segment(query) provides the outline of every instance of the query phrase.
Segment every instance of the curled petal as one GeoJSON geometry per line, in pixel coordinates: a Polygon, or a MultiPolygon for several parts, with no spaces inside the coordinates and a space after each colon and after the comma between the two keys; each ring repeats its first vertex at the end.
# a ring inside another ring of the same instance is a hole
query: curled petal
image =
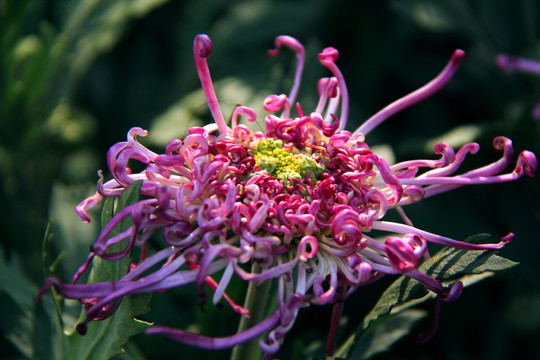
{"type": "Polygon", "coordinates": [[[148,135],[148,131],[138,127],[133,127],[128,131],[127,140],[130,141],[136,141],[136,137],[138,136],[142,136],[145,137],[148,135]]]}
{"type": "Polygon", "coordinates": [[[366,135],[378,125],[396,113],[425,99],[436,93],[448,83],[454,75],[465,55],[464,51],[458,49],[453,54],[449,62],[439,75],[422,87],[411,93],[395,101],[381,110],[363,123],[355,132],[356,133],[360,132],[366,135]]]}
{"type": "Polygon", "coordinates": [[[512,240],[512,236],[508,235],[502,238],[500,242],[492,244],[472,244],[452,239],[421,230],[409,225],[402,224],[385,221],[375,221],[373,224],[373,229],[375,229],[405,234],[410,233],[414,233],[422,237],[426,241],[446,246],[469,250],[480,250],[499,249],[503,247],[512,240]]]}
{"type": "Polygon", "coordinates": [[[417,202],[423,199],[425,195],[425,191],[422,187],[415,185],[409,185],[411,186],[406,186],[404,189],[403,195],[406,199],[407,198],[413,202],[417,202]]]}
{"type": "Polygon", "coordinates": [[[229,133],[229,130],[226,124],[219,105],[215,92],[206,59],[212,52],[212,43],[209,37],[205,34],[200,34],[195,37],[193,44],[194,57],[197,70],[206,99],[211,112],[221,134],[224,135],[229,133]]]}
{"type": "Polygon", "coordinates": [[[338,82],[337,78],[333,77],[331,77],[328,82],[326,89],[328,96],[328,97],[333,98],[338,96],[338,82]]]}
{"type": "MultiPolygon", "coordinates": [[[[400,171],[395,175],[400,178],[408,178],[415,177],[419,169],[423,167],[434,168],[444,168],[452,164],[455,160],[455,154],[453,149],[448,145],[444,143],[437,143],[434,148],[434,153],[443,156],[438,160],[413,160],[401,162],[394,165],[390,167],[392,171],[400,171]]],[[[422,176],[426,176],[427,173],[422,176]]]]}
{"type": "Polygon", "coordinates": [[[450,145],[441,142],[436,144],[433,149],[434,153],[438,155],[442,155],[441,162],[442,162],[441,167],[447,166],[455,160],[455,153],[453,149],[450,145]]]}
{"type": "Polygon", "coordinates": [[[41,288],[37,296],[37,300],[40,301],[44,293],[51,287],[53,287],[66,297],[73,299],[79,299],[103,296],[105,296],[114,290],[114,284],[110,282],[103,283],[83,284],[65,284],[55,277],[50,277],[45,282],[41,288]]]}
{"type": "Polygon", "coordinates": [[[338,58],[339,54],[338,50],[332,47],[328,47],[324,49],[323,50],[318,56],[319,61],[324,63],[335,62],[338,58]]]}
{"type": "Polygon", "coordinates": [[[280,47],[285,46],[289,47],[293,50],[298,54],[303,54],[304,50],[304,48],[302,44],[296,39],[290,36],[285,35],[281,35],[276,38],[275,41],[276,48],[274,49],[268,50],[268,53],[273,56],[276,56],[279,52],[280,47]]]}
{"type": "Polygon", "coordinates": [[[148,135],[148,131],[138,127],[134,127],[129,130],[127,138],[128,142],[133,146],[134,150],[138,157],[142,159],[142,162],[148,163],[154,159],[158,154],[151,151],[139,143],[136,136],[146,137],[148,135]]]}
{"type": "Polygon", "coordinates": [[[319,113],[313,112],[315,113],[311,113],[311,118],[313,122],[318,128],[322,130],[323,134],[326,136],[332,136],[338,130],[339,126],[339,120],[335,115],[331,116],[332,121],[329,122],[325,121],[319,113]]]}
{"type": "Polygon", "coordinates": [[[340,246],[354,249],[361,244],[362,237],[362,233],[360,229],[360,223],[359,214],[352,210],[347,209],[338,212],[332,222],[332,232],[334,241],[340,246]]]}
{"type": "MultiPolygon", "coordinates": [[[[331,99],[339,96],[338,81],[334,76],[330,78],[321,78],[318,82],[317,86],[317,90],[319,97],[319,101],[315,111],[315,113],[322,114],[324,109],[327,104],[329,98],[331,99]]],[[[331,113],[335,110],[330,106],[328,106],[328,113],[331,113]]]]}
{"type": "Polygon", "coordinates": [[[426,243],[422,237],[415,233],[408,233],[402,238],[391,236],[386,238],[384,246],[387,255],[394,268],[396,268],[399,272],[406,273],[416,268],[420,261],[421,256],[423,255],[426,249],[426,243]]]}
{"type": "Polygon", "coordinates": [[[401,198],[403,194],[403,190],[402,183],[392,172],[388,164],[385,159],[374,154],[368,158],[367,161],[377,166],[385,184],[392,190],[393,196],[388,199],[388,204],[396,204],[401,198]]]}
{"type": "Polygon", "coordinates": [[[271,112],[275,112],[279,111],[285,107],[285,108],[289,108],[290,106],[289,100],[285,94],[280,94],[282,95],[270,95],[266,97],[263,103],[265,110],[271,112]]]}
{"type": "Polygon", "coordinates": [[[197,284],[200,288],[204,280],[211,270],[211,266],[214,261],[215,257],[224,257],[230,259],[238,258],[241,254],[241,250],[236,247],[232,246],[228,244],[220,244],[212,247],[205,253],[201,260],[200,267],[199,271],[197,275],[197,284]]]}
{"type": "Polygon", "coordinates": [[[90,223],[90,218],[87,212],[90,209],[94,207],[101,202],[103,198],[100,194],[96,193],[96,194],[84,200],[75,207],[75,211],[81,220],[86,223],[90,223]]]}
{"type": "Polygon", "coordinates": [[[294,84],[288,97],[289,104],[293,104],[296,98],[299,89],[304,63],[305,52],[302,44],[296,39],[292,37],[288,36],[278,36],[275,41],[276,48],[268,51],[270,55],[274,56],[277,55],[281,46],[286,46],[290,48],[297,53],[297,64],[294,81],[294,84]]]}
{"type": "Polygon", "coordinates": [[[349,99],[348,92],[344,77],[343,75],[335,63],[338,57],[338,52],[335,48],[327,47],[317,56],[322,65],[328,68],[332,73],[338,82],[338,86],[341,93],[341,107],[340,122],[339,129],[342,130],[345,128],[348,119],[349,103],[349,99]]]}
{"type": "Polygon", "coordinates": [[[317,254],[318,250],[318,240],[314,236],[308,235],[310,236],[304,236],[300,241],[298,247],[298,255],[301,261],[306,261],[312,258],[317,254]]]}
{"type": "Polygon", "coordinates": [[[250,220],[249,223],[249,229],[251,233],[256,233],[256,232],[263,224],[266,221],[267,217],[267,213],[270,206],[270,202],[269,202],[267,197],[265,195],[262,200],[264,200],[262,204],[253,215],[250,220]]]}
{"type": "Polygon", "coordinates": [[[463,162],[468,153],[475,154],[479,151],[480,147],[477,143],[468,143],[460,148],[452,162],[446,166],[439,169],[430,170],[419,176],[420,177],[445,176],[450,174],[457,170],[463,162]]]}
{"type": "Polygon", "coordinates": [[[355,267],[355,271],[357,272],[360,284],[365,283],[369,281],[373,278],[372,267],[366,262],[361,262],[355,267]]]}
{"type": "Polygon", "coordinates": [[[92,251],[101,257],[110,259],[114,259],[118,257],[122,257],[130,250],[133,243],[133,237],[138,229],[133,226],[124,231],[119,234],[109,238],[109,236],[113,230],[118,226],[123,219],[132,215],[134,211],[139,213],[138,217],[143,217],[142,212],[145,212],[145,218],[149,217],[157,203],[156,199],[146,199],[128,206],[123,209],[111,219],[111,221],[104,227],[103,231],[96,241],[91,247],[92,251]],[[116,253],[107,253],[107,251],[111,245],[119,242],[129,236],[131,238],[130,242],[123,251],[116,253]]]}
{"type": "Polygon", "coordinates": [[[455,300],[460,297],[464,286],[462,282],[461,281],[457,281],[453,283],[447,288],[447,290],[443,300],[447,302],[450,302],[455,300]]]}
{"type": "Polygon", "coordinates": [[[316,298],[312,300],[312,302],[320,305],[330,303],[335,300],[336,292],[338,286],[338,282],[337,271],[335,264],[330,260],[327,265],[328,270],[330,277],[329,282],[329,286],[328,290],[324,291],[322,284],[322,277],[319,270],[319,274],[317,274],[313,289],[316,298]]]}
{"type": "Polygon", "coordinates": [[[182,145],[182,141],[177,139],[172,139],[167,145],[165,152],[166,155],[173,155],[174,152],[178,152],[180,148],[182,145]]]}
{"type": "Polygon", "coordinates": [[[523,151],[519,156],[515,170],[517,174],[521,176],[524,174],[529,177],[533,177],[537,171],[538,165],[536,157],[533,152],[527,151],[523,151]]]}
{"type": "MultiPolygon", "coordinates": [[[[374,219],[377,220],[381,218],[386,214],[387,208],[387,201],[386,197],[380,190],[376,189],[372,189],[366,193],[365,197],[365,201],[371,205],[376,204],[378,210],[375,216],[374,214],[374,219]]],[[[371,227],[371,224],[368,226],[371,227]]]]}
{"type": "Polygon", "coordinates": [[[499,150],[503,150],[503,156],[498,161],[483,167],[468,172],[462,175],[468,177],[490,176],[498,173],[504,170],[510,163],[514,155],[514,152],[511,140],[505,137],[499,136],[501,137],[496,137],[493,141],[493,145],[495,149],[499,150]]]}
{"type": "Polygon", "coordinates": [[[183,343],[201,348],[214,350],[230,348],[256,338],[273,328],[279,323],[279,309],[271,315],[271,316],[254,326],[242,332],[230,336],[214,338],[198,334],[192,333],[179,329],[175,329],[163,326],[154,325],[146,329],[145,333],[149,335],[162,335],[183,343]]]}
{"type": "Polygon", "coordinates": [[[350,262],[350,266],[353,270],[356,277],[354,285],[359,285],[366,284],[370,282],[374,279],[374,274],[372,266],[366,261],[362,259],[362,257],[357,254],[349,257],[350,262]]]}
{"type": "Polygon", "coordinates": [[[290,261],[279,265],[276,265],[272,267],[259,273],[249,273],[241,268],[236,263],[232,263],[235,268],[235,271],[243,280],[260,282],[265,281],[270,279],[274,279],[284,275],[290,273],[293,269],[298,263],[298,259],[294,259],[290,261]]]}
{"type": "Polygon", "coordinates": [[[317,93],[319,97],[324,96],[322,95],[327,95],[327,91],[326,90],[328,86],[328,83],[330,78],[326,77],[322,77],[324,78],[320,78],[317,83],[317,93]]]}
{"type": "Polygon", "coordinates": [[[165,241],[169,244],[178,246],[184,243],[187,239],[191,238],[190,236],[195,230],[191,224],[187,222],[183,221],[177,221],[168,226],[164,227],[163,232],[163,237],[165,241]]]}
{"type": "Polygon", "coordinates": [[[199,56],[199,57],[204,58],[208,57],[212,52],[212,42],[208,35],[204,34],[200,34],[195,37],[194,42],[194,53],[199,56]]]}
{"type": "Polygon", "coordinates": [[[248,121],[253,122],[255,121],[257,116],[255,111],[252,109],[248,107],[244,106],[236,106],[233,112],[232,121],[231,123],[234,130],[237,126],[237,120],[238,116],[242,115],[247,117],[248,121]]]}

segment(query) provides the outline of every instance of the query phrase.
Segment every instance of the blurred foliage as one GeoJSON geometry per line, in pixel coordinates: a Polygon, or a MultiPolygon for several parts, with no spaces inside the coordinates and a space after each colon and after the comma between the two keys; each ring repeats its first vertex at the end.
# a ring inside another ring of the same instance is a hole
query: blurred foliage
{"type": "MultiPolygon", "coordinates": [[[[171,137],[182,137],[188,127],[210,121],[191,55],[193,35],[208,32],[214,43],[214,52],[208,60],[224,112],[229,114],[238,102],[261,110],[261,100],[269,93],[289,92],[294,70],[293,56],[285,50],[276,58],[269,58],[266,53],[279,33],[295,36],[305,44],[307,57],[306,70],[299,98],[306,112],[316,105],[315,81],[328,73],[317,63],[316,54],[324,46],[334,46],[341,52],[337,63],[345,74],[351,96],[350,130],[387,104],[426,83],[440,71],[456,47],[464,49],[468,55],[453,81],[439,94],[393,117],[370,134],[367,142],[392,155],[398,160],[432,156],[431,145],[444,139],[456,147],[471,140],[479,142],[483,149],[464,164],[473,167],[495,160],[499,154],[490,145],[495,136],[503,135],[513,139],[516,153],[526,148],[540,155],[540,124],[531,117],[532,106],[540,97],[540,78],[525,74],[504,74],[494,66],[494,57],[500,52],[540,59],[540,2],[532,0],[407,0],[350,2],[343,0],[288,1],[164,0],[0,0],[0,259],[2,283],[0,290],[1,358],[48,359],[58,341],[54,304],[47,296],[42,307],[33,301],[43,278],[41,262],[42,238],[49,216],[53,217],[50,259],[62,253],[53,270],[61,279],[68,279],[84,258],[96,234],[96,225],[81,225],[72,208],[95,189],[96,169],[105,168],[105,154],[109,146],[122,139],[133,125],[151,130],[147,143],[160,150],[171,137]]],[[[460,300],[443,306],[439,330],[431,341],[419,347],[414,337],[429,325],[430,318],[407,312],[398,322],[413,329],[410,335],[398,334],[390,354],[395,359],[473,359],[540,358],[540,294],[537,239],[540,222],[538,177],[510,184],[465,188],[407,207],[407,214],[419,228],[461,239],[481,231],[500,237],[513,230],[517,239],[500,253],[521,264],[465,290],[460,300]]],[[[207,305],[201,312],[192,288],[155,295],[148,320],[220,336],[236,331],[236,314],[207,305]]],[[[303,310],[278,356],[282,358],[322,357],[331,307],[313,307],[303,310]]],[[[137,335],[118,359],[173,359],[182,353],[186,358],[217,359],[228,357],[229,351],[205,352],[166,339],[137,335]]],[[[342,342],[355,330],[393,279],[389,278],[357,290],[347,301],[340,337],[342,342]]],[[[231,297],[241,300],[243,284],[232,282],[231,297]]],[[[364,348],[363,357],[384,358],[389,355],[364,348]]],[[[63,308],[74,317],[81,308],[67,302],[63,308]]],[[[428,302],[421,311],[432,312],[428,302]]]]}
{"type": "Polygon", "coordinates": [[[98,56],[111,49],[125,32],[127,24],[166,2],[165,0],[111,1],[15,1],[1,0],[0,5],[0,121],[2,128],[0,135],[0,189],[3,204],[0,215],[0,235],[5,243],[37,261],[36,239],[40,238],[45,228],[52,184],[56,180],[86,180],[94,170],[83,165],[97,165],[85,147],[90,145],[96,134],[97,123],[92,115],[78,106],[74,100],[81,78],[98,56]],[[72,165],[77,162],[79,166],[76,173],[62,165],[72,165]]]}

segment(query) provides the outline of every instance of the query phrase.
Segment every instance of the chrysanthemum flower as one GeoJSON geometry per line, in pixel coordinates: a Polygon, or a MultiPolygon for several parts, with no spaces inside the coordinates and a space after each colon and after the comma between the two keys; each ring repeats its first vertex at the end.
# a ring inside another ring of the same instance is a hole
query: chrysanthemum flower
{"type": "MultiPolygon", "coordinates": [[[[452,301],[460,295],[463,285],[458,281],[447,287],[417,268],[427,254],[428,242],[463,249],[499,249],[512,240],[512,233],[493,244],[470,244],[415,228],[401,208],[425,198],[466,185],[506,182],[535,174],[537,164],[534,153],[522,151],[512,172],[501,174],[513,159],[512,141],[503,137],[494,139],[494,147],[504,153],[497,162],[460,174],[459,167],[469,153],[475,154],[480,147],[472,142],[456,151],[442,142],[433,147],[438,159],[412,160],[391,165],[382,157],[372,152],[364,139],[367,134],[387,118],[435,93],[451,79],[465,53],[458,49],[439,75],[423,87],[389,105],[352,132],[346,130],[349,99],[344,77],[336,65],[338,50],[326,47],[319,55],[319,62],[330,70],[331,76],[318,82],[319,104],[308,114],[296,101],[304,59],[304,49],[298,41],[288,36],[278,36],[272,55],[285,46],[295,51],[298,61],[294,85],[289,95],[270,95],[264,100],[266,132],[257,132],[237,123],[240,115],[254,121],[256,114],[252,109],[240,105],[233,111],[231,125],[226,124],[214,91],[206,59],[211,53],[212,45],[208,35],[197,35],[194,41],[194,58],[205,95],[215,123],[190,129],[184,140],[171,140],[163,154],[152,152],[137,141],[148,132],[139,128],[130,129],[126,141],[112,145],[106,157],[113,179],[105,182],[101,174],[97,193],[77,206],[76,211],[85,222],[91,221],[86,212],[106,197],[116,197],[137,180],[142,180],[141,193],[145,198],[121,210],[107,225],[91,249],[88,259],[75,275],[70,285],[51,277],[40,293],[52,285],[66,297],[84,302],[87,318],[76,328],[83,334],[91,321],[105,319],[113,313],[124,296],[165,290],[196,282],[203,300],[205,283],[212,288],[214,305],[224,297],[241,316],[250,316],[249,310],[238,305],[224,293],[233,275],[255,285],[276,280],[278,308],[268,317],[252,327],[224,338],[215,338],[157,325],[148,328],[145,333],[164,335],[184,343],[208,349],[228,348],[264,336],[258,343],[268,357],[276,353],[302,307],[334,303],[342,300],[359,287],[388,274],[401,274],[417,280],[437,295],[440,301],[452,301]],[[114,261],[129,256],[135,246],[144,247],[149,237],[160,231],[164,248],[149,256],[143,255],[124,277],[117,281],[86,284],[75,283],[95,256],[114,261]],[[131,218],[134,225],[112,237],[111,233],[124,218],[131,218]],[[392,209],[398,210],[403,222],[385,221],[385,214],[392,209]],[[129,161],[141,162],[146,168],[137,174],[130,170],[129,161]],[[388,233],[379,241],[370,235],[372,229],[388,233]],[[123,250],[111,252],[110,247],[123,241],[127,244],[123,250]],[[220,271],[220,279],[212,278],[220,271]]],[[[332,325],[330,337],[336,333],[332,325]]]]}

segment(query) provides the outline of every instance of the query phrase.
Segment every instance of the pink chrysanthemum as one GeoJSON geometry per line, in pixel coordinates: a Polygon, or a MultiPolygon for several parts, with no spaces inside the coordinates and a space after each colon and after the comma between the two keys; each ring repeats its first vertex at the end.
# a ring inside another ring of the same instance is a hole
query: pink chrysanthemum
{"type": "Polygon", "coordinates": [[[438,143],[433,150],[440,159],[407,161],[391,165],[370,150],[364,138],[373,128],[395,113],[432,95],[450,80],[464,56],[464,51],[456,50],[448,64],[436,78],[421,88],[384,108],[352,133],[345,130],[348,113],[348,93],[343,76],[336,65],[338,51],[328,47],[319,54],[320,63],[331,71],[332,77],[321,79],[318,84],[319,102],[315,110],[307,115],[296,101],[304,59],[304,49],[298,41],[288,36],[278,36],[273,54],[285,45],[296,52],[298,63],[294,85],[289,95],[270,95],[265,100],[266,132],[255,132],[237,122],[238,115],[253,121],[257,115],[250,108],[239,106],[233,111],[231,127],[225,122],[214,91],[206,60],[213,49],[209,36],[199,34],[194,41],[194,57],[205,95],[215,123],[203,127],[191,128],[186,139],[171,141],[163,154],[154,153],[139,143],[136,137],[147,136],[146,130],[134,128],[129,131],[127,141],[112,145],[106,157],[113,179],[105,183],[101,175],[96,194],[82,202],[75,210],[84,221],[90,221],[87,210],[95,206],[105,197],[117,197],[136,180],[142,180],[141,193],[144,199],[126,207],[113,218],[93,245],[88,259],[74,276],[72,284],[65,284],[53,277],[48,280],[41,293],[52,285],[68,298],[78,299],[86,305],[87,318],[78,327],[79,332],[85,333],[87,323],[110,316],[125,295],[154,292],[194,283],[201,289],[198,295],[204,298],[203,284],[208,284],[214,289],[212,300],[215,305],[223,296],[240,315],[249,317],[249,310],[235,304],[224,292],[233,276],[258,284],[276,280],[279,307],[267,318],[250,328],[225,338],[214,338],[157,325],[147,328],[146,334],[161,334],[191,345],[211,349],[228,348],[267,335],[258,343],[268,357],[277,352],[301,308],[313,304],[327,304],[342,300],[357,288],[388,274],[403,274],[420,282],[444,301],[454,300],[461,293],[462,285],[459,281],[447,287],[417,268],[427,255],[427,243],[465,249],[499,249],[514,237],[510,233],[497,244],[469,244],[415,228],[401,207],[464,185],[494,183],[514,180],[524,175],[533,176],[537,167],[535,155],[528,151],[522,152],[512,173],[499,174],[510,164],[513,154],[512,142],[503,136],[494,139],[494,147],[504,153],[499,161],[459,175],[458,169],[468,153],[476,153],[480,147],[472,142],[455,151],[445,143],[438,143]],[[95,256],[115,261],[128,255],[135,246],[144,246],[147,239],[160,230],[164,247],[151,256],[145,256],[119,281],[88,284],[75,284],[95,256]],[[134,225],[112,237],[111,233],[124,218],[131,218],[134,225]],[[402,217],[403,222],[384,221],[385,214],[395,208],[402,217]],[[128,163],[133,160],[145,164],[145,170],[132,174],[128,163]],[[382,241],[369,236],[372,229],[389,233],[382,241]],[[111,253],[110,247],[127,239],[127,245],[122,251],[111,253]],[[219,281],[210,277],[219,272],[223,272],[219,281]],[[257,264],[256,271],[250,270],[250,264],[257,264]]]}

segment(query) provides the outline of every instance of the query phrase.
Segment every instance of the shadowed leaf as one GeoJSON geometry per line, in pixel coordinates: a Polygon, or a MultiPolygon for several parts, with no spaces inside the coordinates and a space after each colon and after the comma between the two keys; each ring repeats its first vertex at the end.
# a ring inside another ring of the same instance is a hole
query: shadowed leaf
{"type": "MultiPolygon", "coordinates": [[[[107,359],[124,351],[122,347],[128,340],[132,336],[142,331],[151,324],[136,319],[133,317],[145,313],[149,310],[148,305],[151,297],[147,295],[136,295],[124,298],[119,307],[112,316],[105,320],[89,324],[87,334],[82,336],[74,331],[69,337],[69,355],[77,359],[107,359]]],[[[130,258],[126,257],[119,261],[108,261],[95,257],[93,263],[88,282],[92,283],[104,281],[118,280],[127,273],[130,263],[130,258]]],[[[124,191],[118,200],[108,198],[103,207],[102,216],[102,228],[117,213],[127,206],[138,201],[139,197],[141,182],[137,181],[124,191]]],[[[117,234],[131,226],[130,221],[124,221],[112,231],[111,236],[117,234]]],[[[121,243],[114,246],[118,249],[125,245],[121,243]]],[[[85,319],[84,310],[80,320],[85,319]]]]}
{"type": "Polygon", "coordinates": [[[427,312],[415,309],[409,309],[397,314],[391,314],[383,316],[376,320],[377,324],[371,327],[361,338],[350,356],[350,359],[368,359],[383,352],[390,350],[391,346],[409,333],[420,320],[427,316],[427,312]]]}
{"type": "MultiPolygon", "coordinates": [[[[517,263],[499,256],[493,251],[486,250],[480,251],[473,251],[451,248],[446,248],[436,254],[421,265],[418,269],[439,280],[444,286],[459,280],[467,286],[472,284],[492,275],[494,271],[504,270],[517,265],[517,263]]],[[[366,330],[372,331],[372,327],[378,324],[376,320],[389,314],[395,314],[436,296],[433,292],[429,292],[420,282],[402,275],[385,291],[370,313],[365,317],[363,323],[357,330],[345,343],[336,354],[340,356],[348,356],[366,334],[366,330]]],[[[469,238],[465,241],[471,243],[480,242],[489,235],[481,234],[469,238]]]]}

